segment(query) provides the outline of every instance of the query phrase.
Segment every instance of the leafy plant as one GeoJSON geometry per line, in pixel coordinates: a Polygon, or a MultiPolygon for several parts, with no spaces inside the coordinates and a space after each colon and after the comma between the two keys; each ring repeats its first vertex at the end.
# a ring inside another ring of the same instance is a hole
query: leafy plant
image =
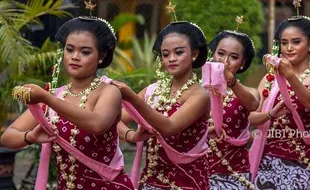
{"type": "Polygon", "coordinates": [[[46,40],[41,49],[34,46],[31,42],[24,38],[21,32],[24,28],[28,28],[32,25],[42,25],[39,18],[40,16],[48,14],[59,17],[70,16],[70,14],[64,10],[66,9],[75,7],[71,4],[64,4],[64,0],[49,0],[45,1],[39,0],[30,0],[25,4],[24,4],[11,0],[0,1],[0,89],[1,87],[0,96],[0,101],[6,103],[0,105],[0,116],[1,114],[0,127],[3,123],[5,121],[8,110],[15,111],[21,111],[22,107],[11,100],[11,89],[15,86],[21,83],[31,82],[39,84],[43,84],[49,74],[45,74],[50,72],[51,63],[56,55],[56,50],[55,45],[48,40],[46,40]]]}
{"type": "Polygon", "coordinates": [[[156,35],[148,36],[145,32],[144,36],[144,40],[140,41],[136,38],[132,38],[132,47],[131,51],[132,53],[132,57],[128,55],[125,51],[117,47],[115,51],[114,58],[111,66],[105,70],[108,76],[114,79],[125,81],[135,92],[139,92],[144,87],[152,83],[156,78],[155,69],[156,71],[157,64],[155,55],[152,52],[152,47],[156,39],[156,35]]]}
{"type": "Polygon", "coordinates": [[[144,24],[145,22],[145,20],[143,16],[141,15],[136,15],[129,13],[121,13],[115,17],[111,23],[111,24],[116,32],[120,30],[123,26],[131,22],[139,23],[140,24],[144,24]]]}
{"type": "MultiPolygon", "coordinates": [[[[196,23],[204,32],[209,43],[218,32],[224,30],[235,30],[237,25],[235,21],[236,16],[244,15],[244,23],[239,26],[239,31],[247,34],[253,39],[256,49],[256,51],[260,50],[262,45],[260,37],[265,21],[263,14],[262,3],[256,0],[233,0],[235,1],[227,0],[222,0],[218,1],[210,0],[197,0],[193,1],[181,0],[171,0],[176,6],[176,12],[178,20],[187,20],[196,23]]],[[[248,71],[238,77],[244,79],[249,72],[248,71]]],[[[256,63],[259,61],[257,59],[252,63],[256,63]]]]}

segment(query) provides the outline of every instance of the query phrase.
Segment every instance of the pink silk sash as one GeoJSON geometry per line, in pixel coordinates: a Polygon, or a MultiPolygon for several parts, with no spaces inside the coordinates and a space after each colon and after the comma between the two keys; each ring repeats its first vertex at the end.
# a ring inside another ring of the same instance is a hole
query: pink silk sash
{"type": "MultiPolygon", "coordinates": [[[[124,165],[123,160],[123,156],[118,145],[117,150],[110,164],[111,165],[107,165],[90,158],[85,155],[61,137],[59,135],[55,141],[55,142],[59,144],[63,149],[82,163],[94,171],[101,176],[103,180],[108,180],[113,181],[119,174],[123,169],[124,165]]],[[[40,161],[35,186],[35,190],[42,190],[46,189],[47,182],[48,178],[49,165],[51,149],[51,144],[49,143],[42,144],[42,149],[40,155],[40,161]]],[[[30,111],[38,122],[49,135],[52,135],[52,126],[47,120],[42,111],[40,106],[37,104],[33,105],[27,105],[30,111]]],[[[57,89],[55,94],[56,96],[60,94],[65,90],[64,86],[57,89]]],[[[103,82],[110,83],[112,80],[106,77],[102,77],[103,82]]],[[[52,116],[56,114],[51,110],[50,117],[54,117],[52,116]]]]}
{"type": "MultiPolygon", "coordinates": [[[[170,146],[158,132],[140,115],[130,103],[123,101],[123,106],[126,111],[132,116],[133,120],[137,122],[140,125],[137,127],[141,127],[149,132],[156,134],[157,139],[161,144],[171,162],[178,164],[187,164],[196,160],[206,154],[208,147],[206,143],[207,135],[207,130],[196,146],[192,148],[189,152],[185,153],[181,153],[176,150],[170,146]]],[[[137,186],[138,176],[141,163],[143,148],[143,142],[137,142],[137,150],[134,162],[131,173],[131,179],[133,184],[136,189],[137,186]]],[[[157,83],[155,83],[150,85],[147,89],[145,96],[145,100],[147,100],[157,87],[157,83]]],[[[154,103],[156,103],[157,98],[155,97],[154,103]]]]}
{"type": "MultiPolygon", "coordinates": [[[[262,112],[267,112],[271,110],[273,106],[278,93],[280,91],[283,98],[284,102],[291,112],[298,129],[304,133],[305,129],[300,117],[295,109],[292,104],[290,97],[288,93],[288,89],[286,83],[286,79],[282,76],[276,73],[275,75],[276,81],[273,85],[269,97],[265,101],[262,108],[262,112]]],[[[260,162],[262,158],[264,148],[266,141],[268,130],[270,127],[271,123],[270,119],[263,124],[257,127],[261,132],[261,135],[255,138],[249,152],[249,156],[251,168],[250,168],[252,175],[252,183],[257,175],[260,162]]],[[[275,56],[270,55],[266,55],[267,61],[277,68],[280,63],[281,59],[275,56]]],[[[303,139],[306,144],[310,144],[310,137],[304,136],[303,139]]]]}
{"type": "Polygon", "coordinates": [[[206,88],[209,94],[211,101],[211,111],[215,128],[215,133],[216,131],[217,136],[221,136],[222,131],[223,117],[223,108],[222,97],[226,95],[227,84],[226,81],[224,74],[225,67],[224,64],[216,62],[207,62],[203,65],[202,70],[202,86],[206,88]]]}
{"type": "MultiPolygon", "coordinates": [[[[206,88],[208,92],[211,99],[211,110],[215,129],[217,136],[221,136],[222,131],[223,119],[223,103],[222,99],[226,94],[227,84],[224,73],[225,71],[225,66],[223,63],[213,62],[206,62],[202,68],[202,86],[206,88]]],[[[250,136],[249,127],[250,123],[248,121],[248,126],[236,139],[226,135],[225,136],[224,140],[229,143],[235,146],[241,146],[245,145],[248,141],[250,136]]]]}

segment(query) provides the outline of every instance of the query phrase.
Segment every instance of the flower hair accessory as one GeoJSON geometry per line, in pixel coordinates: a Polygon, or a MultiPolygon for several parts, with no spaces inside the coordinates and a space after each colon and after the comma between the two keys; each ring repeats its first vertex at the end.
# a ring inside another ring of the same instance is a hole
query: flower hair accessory
{"type": "Polygon", "coordinates": [[[279,62],[276,64],[279,64],[280,60],[281,59],[276,56],[279,54],[280,47],[278,42],[276,41],[274,41],[272,49],[272,54],[268,54],[264,55],[263,60],[262,60],[264,65],[266,66],[267,72],[268,73],[265,77],[265,86],[262,92],[263,97],[266,98],[269,96],[271,89],[273,83],[275,79],[274,72],[275,69],[273,64],[270,63],[273,62],[279,62]]]}

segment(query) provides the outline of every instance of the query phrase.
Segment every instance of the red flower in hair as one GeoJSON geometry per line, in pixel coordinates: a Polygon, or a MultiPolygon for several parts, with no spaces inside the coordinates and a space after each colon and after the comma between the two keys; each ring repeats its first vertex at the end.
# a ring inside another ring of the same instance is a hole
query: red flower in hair
{"type": "Polygon", "coordinates": [[[270,74],[269,73],[266,77],[266,78],[268,82],[272,82],[275,78],[274,75],[270,74]]]}
{"type": "Polygon", "coordinates": [[[267,98],[269,95],[269,90],[268,89],[264,89],[262,92],[263,97],[267,98]]]}

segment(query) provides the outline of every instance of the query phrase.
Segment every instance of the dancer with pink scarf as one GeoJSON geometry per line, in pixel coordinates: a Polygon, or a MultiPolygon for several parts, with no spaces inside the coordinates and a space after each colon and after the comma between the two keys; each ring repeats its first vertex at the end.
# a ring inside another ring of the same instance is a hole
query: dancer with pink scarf
{"type": "Polygon", "coordinates": [[[248,116],[250,112],[257,109],[259,102],[259,95],[257,90],[243,85],[236,79],[235,74],[244,72],[248,69],[255,55],[254,45],[251,39],[245,34],[240,32],[226,30],[218,33],[210,43],[210,47],[212,51],[213,58],[213,62],[209,62],[203,66],[203,84],[210,92],[212,103],[212,116],[209,120],[209,128],[208,143],[210,148],[208,155],[210,179],[210,189],[216,190],[219,189],[254,189],[254,185],[250,181],[250,166],[248,158],[248,150],[247,146],[249,138],[249,125],[248,116]],[[224,80],[228,87],[227,92],[223,99],[217,99],[220,101],[217,105],[213,100],[221,94],[216,94],[210,89],[207,81],[205,75],[212,81],[219,78],[223,75],[224,80]],[[213,66],[213,77],[205,69],[209,64],[213,66]],[[215,67],[223,66],[222,73],[214,73],[217,71],[215,67]],[[217,112],[213,110],[219,104],[224,104],[217,112]]]}
{"type": "Polygon", "coordinates": [[[309,56],[310,46],[309,42],[310,38],[310,21],[308,17],[300,16],[295,16],[285,20],[278,26],[275,36],[275,41],[280,44],[279,51],[272,55],[265,56],[265,62],[272,64],[271,73],[267,74],[261,81],[258,88],[262,98],[261,105],[258,111],[251,114],[251,124],[257,126],[254,138],[255,138],[250,151],[250,157],[252,177],[255,183],[256,189],[272,189],[303,190],[310,189],[310,144],[309,136],[310,124],[310,81],[309,56]],[[280,54],[280,58],[276,57],[280,54]]]}
{"type": "MultiPolygon", "coordinates": [[[[206,91],[197,81],[197,77],[192,68],[199,68],[205,63],[207,56],[207,44],[203,32],[194,24],[187,22],[173,22],[164,28],[159,34],[153,47],[153,52],[160,57],[160,65],[163,69],[158,69],[159,80],[141,91],[138,96],[126,85],[117,81],[111,82],[120,88],[122,93],[123,99],[131,103],[138,112],[147,121],[137,123],[141,124],[137,132],[130,129],[126,125],[132,119],[133,113],[129,115],[125,111],[119,126],[120,136],[126,140],[135,142],[148,138],[150,132],[154,134],[147,141],[146,165],[143,170],[140,182],[140,189],[147,190],[180,189],[187,190],[191,189],[200,190],[204,190],[209,189],[208,173],[208,164],[206,155],[207,147],[206,143],[207,129],[207,120],[209,116],[210,109],[210,101],[206,91]]],[[[131,174],[135,182],[135,174],[131,174]]],[[[138,148],[138,153],[141,147],[141,142],[138,148]]],[[[137,156],[136,161],[137,161],[141,155],[137,156]]]]}
{"type": "Polygon", "coordinates": [[[28,84],[14,89],[14,95],[28,105],[29,109],[20,116],[2,135],[1,144],[9,148],[18,149],[34,143],[42,143],[42,151],[40,159],[40,165],[36,182],[36,190],[42,190],[46,189],[48,167],[51,147],[53,149],[58,172],[58,189],[111,189],[130,190],[134,189],[130,180],[123,170],[123,157],[119,148],[117,128],[117,124],[121,116],[121,93],[115,86],[104,83],[96,75],[97,69],[108,67],[111,63],[116,43],[116,38],[112,28],[107,21],[94,17],[79,17],[67,21],[58,31],[55,39],[61,43],[63,50],[53,72],[53,80],[50,86],[50,93],[36,85],[28,84]],[[71,77],[71,83],[56,89],[62,55],[65,68],[71,77]],[[44,103],[43,109],[49,121],[47,121],[38,103],[44,103]]]}

